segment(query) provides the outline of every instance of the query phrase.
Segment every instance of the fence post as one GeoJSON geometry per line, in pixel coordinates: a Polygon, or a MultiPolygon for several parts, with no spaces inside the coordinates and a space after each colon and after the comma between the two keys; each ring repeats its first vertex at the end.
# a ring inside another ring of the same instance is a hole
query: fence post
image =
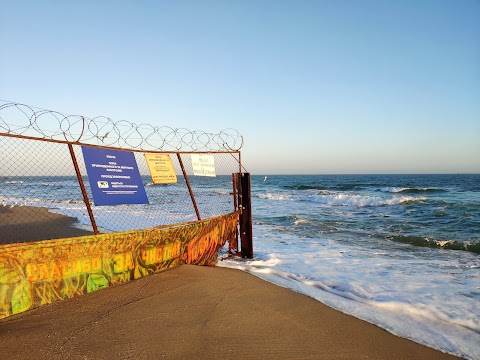
{"type": "Polygon", "coordinates": [[[82,193],[84,202],[86,206],[89,215],[93,230],[95,235],[99,234],[99,231],[97,227],[96,223],[90,204],[86,190],[83,181],[78,165],[74,151],[71,143],[68,143],[68,146],[74,166],[77,177],[82,193]]]}
{"type": "Polygon", "coordinates": [[[252,221],[251,198],[250,173],[240,173],[241,196],[240,207],[241,207],[240,220],[240,228],[241,248],[241,252],[242,258],[253,258],[253,244],[252,221]]]}
{"type": "MultiPolygon", "coordinates": [[[[232,184],[233,192],[230,194],[233,195],[234,211],[238,211],[240,208],[239,202],[240,198],[240,194],[239,177],[240,173],[232,173],[232,184]]],[[[235,229],[235,239],[232,239],[229,243],[229,250],[230,254],[240,255],[239,254],[238,241],[239,237],[239,234],[238,225],[235,229]]]]}
{"type": "Polygon", "coordinates": [[[194,195],[190,184],[189,179],[183,164],[180,153],[177,153],[177,157],[182,170],[183,175],[186,182],[187,186],[196,214],[198,220],[201,220],[200,214],[198,209],[194,195]]]}

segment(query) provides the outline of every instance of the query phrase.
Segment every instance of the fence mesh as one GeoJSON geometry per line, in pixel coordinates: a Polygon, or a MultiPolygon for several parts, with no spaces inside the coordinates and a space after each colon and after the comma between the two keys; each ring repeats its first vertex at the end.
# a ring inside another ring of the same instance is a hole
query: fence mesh
{"type": "MultiPolygon", "coordinates": [[[[133,152],[146,192],[149,204],[135,205],[95,206],[82,152],[82,145],[76,141],[60,140],[45,136],[35,139],[28,134],[29,138],[25,138],[26,134],[16,134],[12,125],[8,125],[0,105],[0,118],[3,122],[0,132],[0,243],[11,243],[85,235],[93,232],[92,224],[69,149],[71,145],[99,233],[115,232],[177,224],[229,213],[236,210],[232,193],[232,173],[241,172],[240,155],[239,150],[225,151],[203,151],[214,158],[216,177],[195,176],[192,165],[191,154],[198,154],[202,151],[161,151],[162,154],[169,154],[179,182],[173,184],[153,185],[144,153],[159,153],[158,150],[131,148],[124,149],[133,152]],[[191,187],[191,194],[187,185],[187,179],[191,187]]],[[[37,130],[37,122],[33,121],[17,127],[29,132],[37,130]]],[[[65,120],[70,118],[64,114],[59,124],[65,128],[65,120]]],[[[12,111],[12,106],[8,107],[3,106],[3,110],[12,111]]],[[[198,136],[198,133],[190,133],[189,137],[198,136]]],[[[127,137],[118,136],[123,142],[127,137]]],[[[69,128],[79,125],[73,122],[69,128]]],[[[38,112],[44,117],[46,112],[38,112]]],[[[183,132],[183,142],[187,138],[183,132]]],[[[92,128],[93,120],[88,126],[92,128]]],[[[201,148],[197,143],[196,148],[201,148]]]]}

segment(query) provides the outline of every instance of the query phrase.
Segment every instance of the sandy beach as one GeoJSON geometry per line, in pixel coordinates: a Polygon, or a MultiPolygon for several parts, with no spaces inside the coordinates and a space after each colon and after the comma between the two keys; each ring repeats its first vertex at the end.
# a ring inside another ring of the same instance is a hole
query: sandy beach
{"type": "Polygon", "coordinates": [[[146,278],[32,310],[0,321],[0,358],[8,359],[274,359],[453,359],[454,357],[390,334],[375,326],[331,309],[312,299],[284,288],[273,285],[241,271],[226,268],[189,266],[185,265],[146,278]]]}
{"type": "MultiPolygon", "coordinates": [[[[218,267],[204,267],[184,265],[145,278],[48,305],[0,320],[0,358],[8,359],[270,359],[454,359],[455,357],[393,335],[376,326],[332,309],[309,297],[264,281],[242,271],[218,267]]],[[[0,211],[2,241],[12,242],[16,239],[30,241],[40,234],[53,237],[81,235],[82,230],[69,227],[75,219],[49,213],[44,209],[20,207],[0,211]]]]}
{"type": "Polygon", "coordinates": [[[70,217],[49,212],[49,209],[42,207],[18,206],[10,207],[0,206],[0,244],[16,243],[79,236],[92,234],[94,232],[73,227],[72,225],[77,222],[76,218],[70,217]]]}

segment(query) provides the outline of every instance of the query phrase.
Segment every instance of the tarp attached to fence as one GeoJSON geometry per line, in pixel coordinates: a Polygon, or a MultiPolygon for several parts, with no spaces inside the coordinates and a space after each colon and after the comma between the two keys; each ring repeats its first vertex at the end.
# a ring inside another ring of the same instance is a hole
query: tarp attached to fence
{"type": "Polygon", "coordinates": [[[219,249],[229,240],[233,241],[236,236],[238,215],[236,212],[180,226],[165,228],[152,228],[105,234],[0,246],[0,318],[2,318],[59,300],[69,298],[142,277],[181,264],[212,265],[216,263],[219,249]]]}

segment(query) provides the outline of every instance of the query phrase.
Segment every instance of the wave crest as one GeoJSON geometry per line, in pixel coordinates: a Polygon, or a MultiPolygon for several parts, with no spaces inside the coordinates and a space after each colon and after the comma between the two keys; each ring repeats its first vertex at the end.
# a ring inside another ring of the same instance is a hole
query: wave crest
{"type": "Polygon", "coordinates": [[[258,194],[257,196],[262,199],[273,200],[280,201],[291,200],[292,198],[292,196],[288,194],[270,193],[266,193],[264,194],[258,194]]]}
{"type": "Polygon", "coordinates": [[[334,195],[318,195],[315,201],[325,205],[342,206],[368,207],[385,206],[389,206],[400,205],[412,202],[419,202],[427,200],[426,198],[422,197],[400,196],[393,197],[389,199],[385,199],[381,197],[371,196],[356,195],[340,194],[334,195]]]}
{"type": "Polygon", "coordinates": [[[404,236],[398,235],[396,236],[386,236],[385,238],[389,240],[397,242],[421,247],[438,248],[449,250],[461,250],[480,254],[480,239],[472,239],[471,241],[467,242],[452,240],[445,240],[433,239],[425,237],[409,236],[404,236]]]}
{"type": "Polygon", "coordinates": [[[446,190],[437,188],[415,188],[395,187],[384,187],[379,189],[381,192],[396,193],[410,193],[414,194],[423,193],[431,193],[442,192],[446,192],[446,190]]]}

